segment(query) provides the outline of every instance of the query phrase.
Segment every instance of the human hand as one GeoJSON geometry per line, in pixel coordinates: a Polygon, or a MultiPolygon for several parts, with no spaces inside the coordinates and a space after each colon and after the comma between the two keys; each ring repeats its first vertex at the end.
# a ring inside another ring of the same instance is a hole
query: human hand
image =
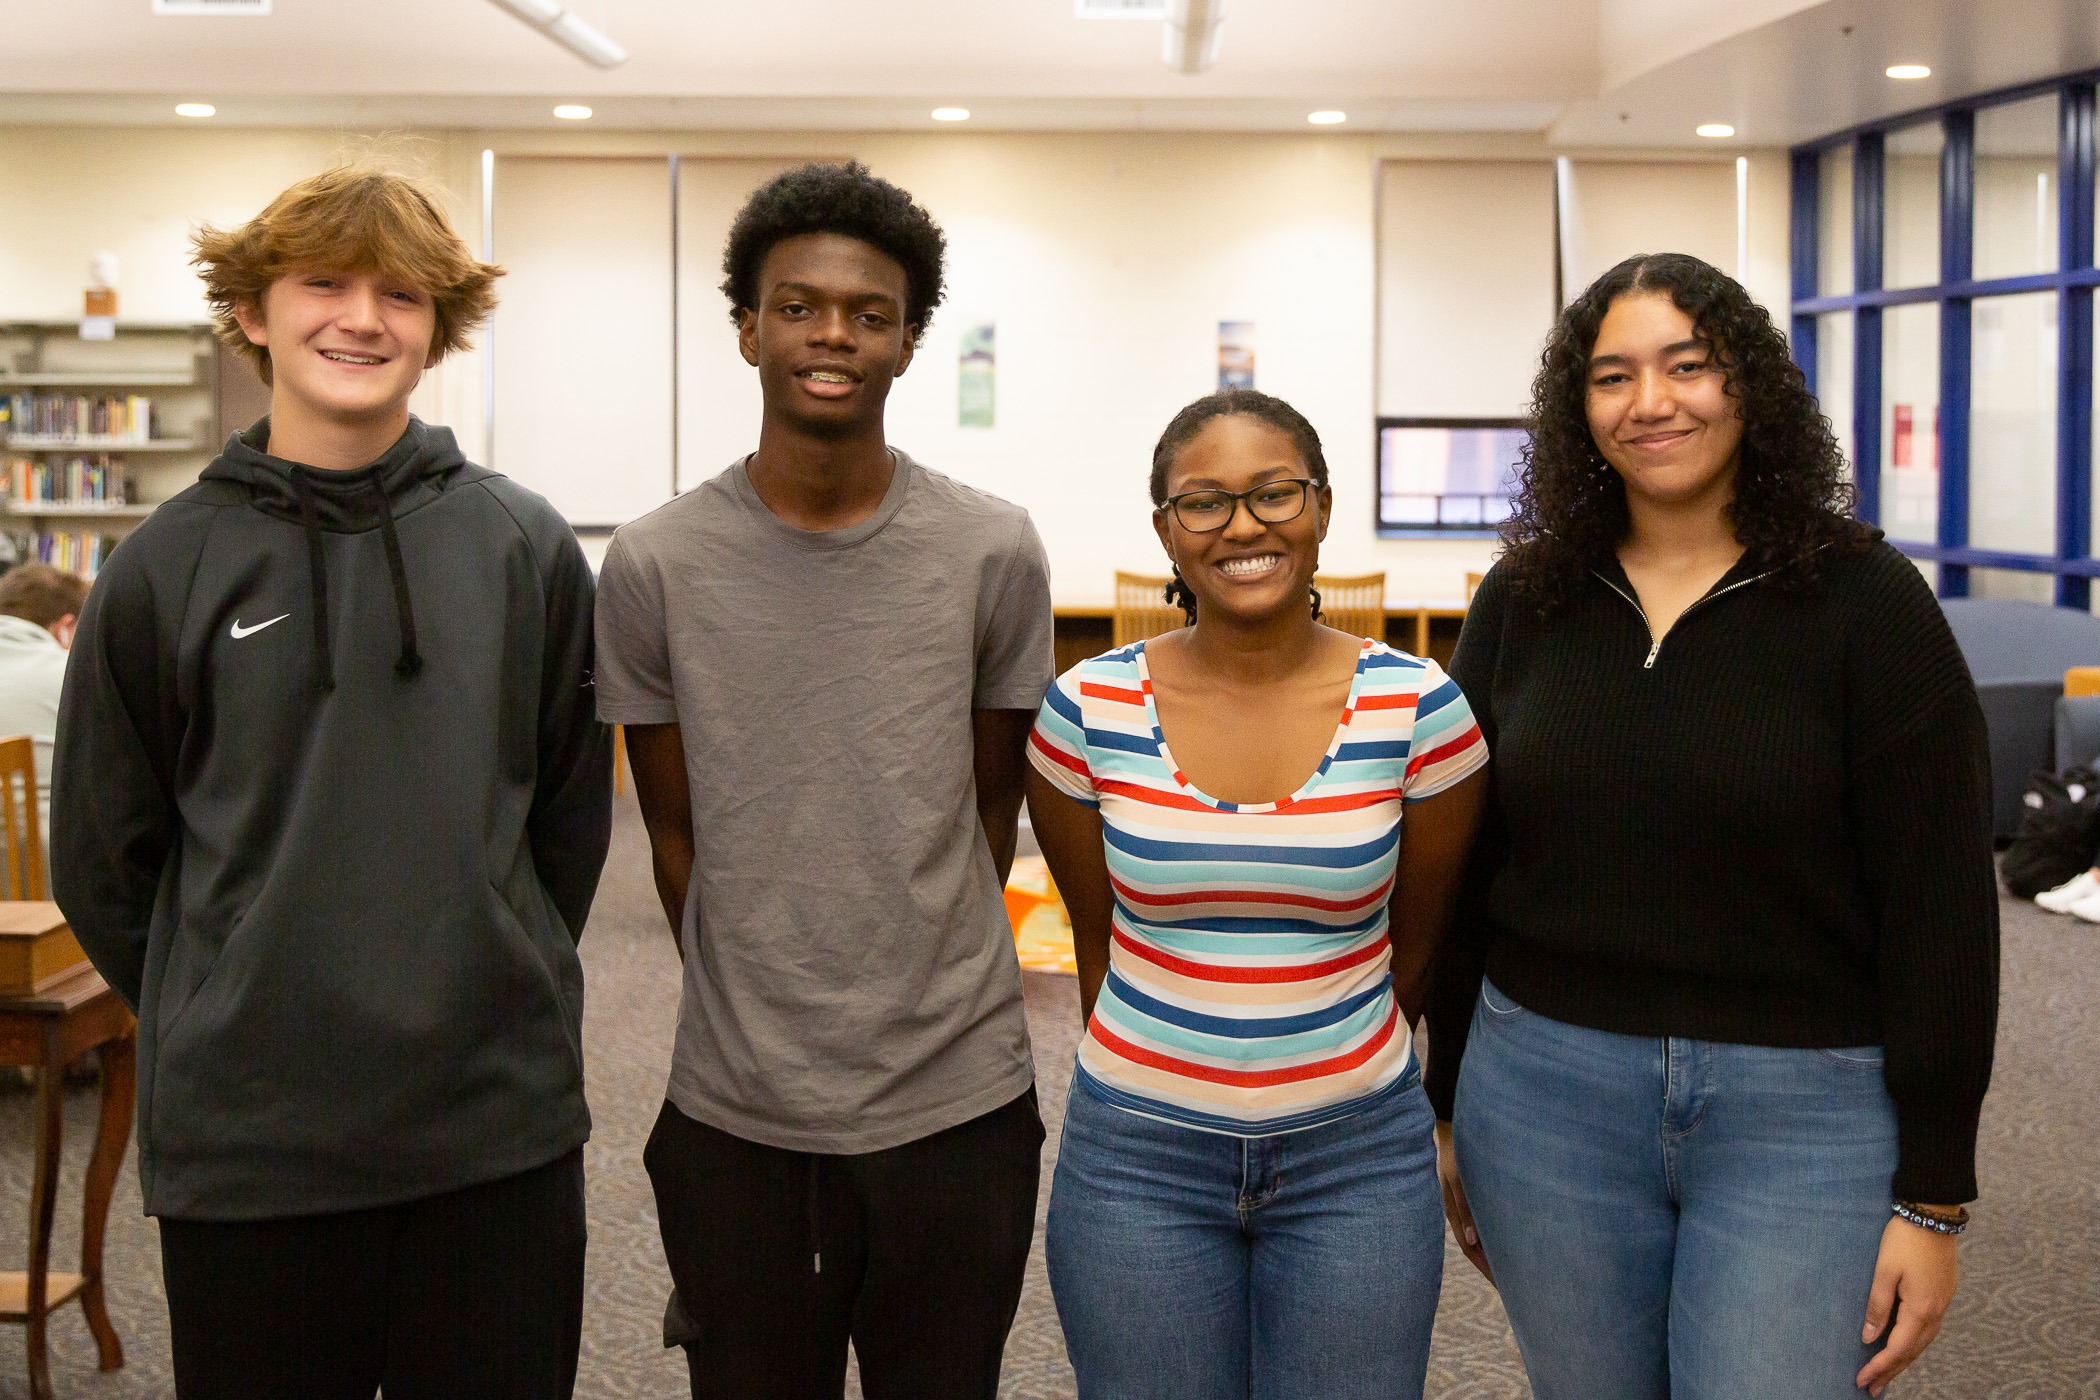
{"type": "Polygon", "coordinates": [[[1893,1216],[1885,1229],[1880,1246],[1861,1339],[1869,1344],[1887,1333],[1887,1344],[1859,1372],[1855,1383],[1879,1398],[1891,1380],[1912,1364],[1937,1335],[1957,1287],[1958,1265],[1957,1236],[1941,1234],[1893,1216]],[[1889,1324],[1892,1311],[1895,1315],[1893,1329],[1889,1324]]]}
{"type": "Polygon", "coordinates": [[[1478,1234],[1458,1169],[1454,1149],[1452,1123],[1440,1119],[1436,1124],[1437,1170],[1447,1222],[1464,1255],[1492,1285],[1493,1275],[1478,1234]]]}

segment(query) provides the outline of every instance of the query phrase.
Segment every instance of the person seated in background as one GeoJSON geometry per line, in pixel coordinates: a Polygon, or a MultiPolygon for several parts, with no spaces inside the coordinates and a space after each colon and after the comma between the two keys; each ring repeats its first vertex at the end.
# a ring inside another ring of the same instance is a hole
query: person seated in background
{"type": "Polygon", "coordinates": [[[78,575],[41,563],[19,565],[0,577],[0,736],[27,735],[34,744],[39,833],[48,847],[53,776],[52,757],[62,688],[76,623],[89,592],[89,582],[78,575]]]}

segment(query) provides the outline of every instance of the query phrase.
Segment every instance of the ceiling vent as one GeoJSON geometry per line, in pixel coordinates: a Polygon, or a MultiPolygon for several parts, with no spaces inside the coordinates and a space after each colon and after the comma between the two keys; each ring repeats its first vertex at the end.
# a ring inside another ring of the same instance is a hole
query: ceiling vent
{"type": "Polygon", "coordinates": [[[1168,12],[1168,0],[1075,0],[1075,13],[1079,19],[1164,19],[1168,12]]]}
{"type": "Polygon", "coordinates": [[[271,0],[152,0],[152,14],[159,16],[217,16],[221,15],[266,16],[271,13],[271,0]]]}

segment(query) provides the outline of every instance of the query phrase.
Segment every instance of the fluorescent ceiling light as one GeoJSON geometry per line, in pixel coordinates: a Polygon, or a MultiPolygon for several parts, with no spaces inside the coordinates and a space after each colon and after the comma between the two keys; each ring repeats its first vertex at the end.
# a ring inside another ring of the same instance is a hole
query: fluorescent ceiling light
{"type": "Polygon", "coordinates": [[[268,16],[271,11],[271,0],[153,0],[152,13],[157,16],[239,15],[254,16],[268,16]]]}
{"type": "Polygon", "coordinates": [[[1715,139],[1726,139],[1734,137],[1737,131],[1733,126],[1725,123],[1706,123],[1695,128],[1695,134],[1702,138],[1715,139]]]}
{"type": "Polygon", "coordinates": [[[1343,110],[1319,110],[1308,114],[1307,121],[1315,125],[1337,125],[1346,122],[1348,116],[1343,110]]]}
{"type": "Polygon", "coordinates": [[[1887,77],[1899,80],[1919,80],[1930,76],[1932,71],[1928,66],[1920,64],[1898,64],[1888,67],[1885,71],[1887,77]]]}
{"type": "Polygon", "coordinates": [[[933,109],[930,115],[933,120],[943,122],[960,122],[967,121],[971,115],[970,109],[950,106],[933,109]]]}
{"type": "Polygon", "coordinates": [[[627,51],[609,37],[568,11],[555,0],[492,0],[496,4],[586,61],[602,68],[616,67],[628,58],[627,51]]]}
{"type": "Polygon", "coordinates": [[[1166,16],[1168,9],[1167,0],[1075,0],[1075,16],[1084,19],[1160,19],[1166,16]]]}
{"type": "Polygon", "coordinates": [[[186,118],[209,118],[216,115],[216,106],[204,103],[185,102],[177,104],[174,110],[178,116],[186,118]]]}
{"type": "Polygon", "coordinates": [[[1184,74],[1195,74],[1210,68],[1219,56],[1222,32],[1228,0],[1170,0],[1164,25],[1162,56],[1166,64],[1184,74]]]}
{"type": "Polygon", "coordinates": [[[562,104],[554,107],[551,112],[556,118],[574,121],[589,120],[593,115],[593,108],[579,104],[562,104]]]}

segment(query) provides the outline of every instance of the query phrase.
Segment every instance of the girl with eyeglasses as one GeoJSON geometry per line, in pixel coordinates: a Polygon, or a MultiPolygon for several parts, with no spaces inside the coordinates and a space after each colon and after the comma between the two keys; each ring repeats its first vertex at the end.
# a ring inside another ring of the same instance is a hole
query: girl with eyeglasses
{"type": "Polygon", "coordinates": [[[1172,1395],[1182,1400],[1304,1395],[1340,1400],[1421,1396],[1443,1259],[1432,1118],[1410,1048],[1428,961],[1443,931],[1480,810],[1487,753],[1465,698],[1436,665],[1321,625],[1312,584],[1333,501],[1317,433],[1289,404],[1254,391],[1230,390],[1193,402],[1171,421],[1153,455],[1154,526],[1175,570],[1169,593],[1191,625],[1083,662],[1051,688],[1032,737],[1029,803],[1035,832],[1072,918],[1086,1027],[1073,1079],[1047,1224],[1049,1276],[1082,1398],[1172,1395]]]}

